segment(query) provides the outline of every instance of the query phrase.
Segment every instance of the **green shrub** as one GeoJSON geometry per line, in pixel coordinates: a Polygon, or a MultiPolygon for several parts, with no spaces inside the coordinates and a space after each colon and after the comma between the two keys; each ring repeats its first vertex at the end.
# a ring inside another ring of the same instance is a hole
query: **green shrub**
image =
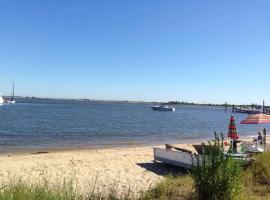
{"type": "Polygon", "coordinates": [[[240,188],[239,185],[239,179],[241,171],[240,163],[232,159],[230,155],[226,156],[224,155],[223,142],[223,136],[221,140],[219,138],[215,137],[214,145],[209,142],[208,148],[204,148],[205,150],[205,154],[201,156],[197,156],[195,166],[191,174],[194,180],[194,184],[195,194],[196,198],[200,200],[229,200],[234,199],[237,195],[240,188]]]}

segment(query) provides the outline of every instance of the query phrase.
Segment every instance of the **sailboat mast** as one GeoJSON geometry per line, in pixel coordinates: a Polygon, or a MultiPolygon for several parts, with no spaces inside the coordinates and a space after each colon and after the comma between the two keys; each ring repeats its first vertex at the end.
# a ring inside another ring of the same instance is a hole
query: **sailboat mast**
{"type": "Polygon", "coordinates": [[[14,83],[13,81],[13,85],[12,92],[11,101],[15,100],[14,99],[14,83]]]}

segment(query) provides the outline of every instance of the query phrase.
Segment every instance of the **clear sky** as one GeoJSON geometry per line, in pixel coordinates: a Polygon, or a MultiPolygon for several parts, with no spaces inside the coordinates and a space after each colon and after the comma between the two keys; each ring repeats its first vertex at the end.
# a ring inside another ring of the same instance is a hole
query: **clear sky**
{"type": "Polygon", "coordinates": [[[73,0],[0,0],[0,90],[5,96],[10,94],[13,80],[15,83],[16,95],[47,97],[61,97],[124,100],[137,100],[156,101],[179,100],[199,102],[232,103],[261,103],[263,99],[270,105],[270,11],[270,1],[266,0],[255,1],[251,0],[204,1],[198,0],[135,0],[73,0]]]}

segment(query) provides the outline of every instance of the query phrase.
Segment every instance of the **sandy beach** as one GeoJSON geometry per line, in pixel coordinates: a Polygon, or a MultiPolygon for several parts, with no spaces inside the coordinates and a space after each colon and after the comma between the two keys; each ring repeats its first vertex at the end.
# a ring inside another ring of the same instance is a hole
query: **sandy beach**
{"type": "MultiPolygon", "coordinates": [[[[78,190],[83,193],[93,189],[105,191],[113,189],[121,193],[123,193],[129,190],[136,193],[147,190],[163,179],[165,175],[173,173],[173,174],[177,173],[181,174],[180,170],[171,166],[159,164],[153,162],[153,153],[152,146],[147,146],[145,147],[124,147],[105,149],[84,149],[76,150],[52,151],[37,153],[26,153],[6,154],[0,155],[0,160],[1,180],[13,178],[19,178],[28,182],[38,182],[44,180],[54,183],[59,183],[63,181],[72,179],[78,190]]],[[[192,150],[191,144],[179,144],[180,147],[192,150]]],[[[244,137],[240,139],[251,141],[252,137],[244,137]]]]}
{"type": "Polygon", "coordinates": [[[1,175],[2,180],[12,177],[18,177],[29,182],[37,182],[44,179],[57,183],[62,181],[71,179],[75,180],[76,186],[83,192],[88,189],[95,187],[96,189],[109,190],[112,188],[120,192],[124,192],[130,189],[133,192],[140,192],[148,189],[162,179],[164,175],[171,172],[175,173],[174,169],[165,165],[157,164],[153,164],[153,158],[152,147],[136,147],[126,148],[121,148],[89,150],[72,150],[34,154],[24,154],[2,155],[0,157],[1,175]]]}

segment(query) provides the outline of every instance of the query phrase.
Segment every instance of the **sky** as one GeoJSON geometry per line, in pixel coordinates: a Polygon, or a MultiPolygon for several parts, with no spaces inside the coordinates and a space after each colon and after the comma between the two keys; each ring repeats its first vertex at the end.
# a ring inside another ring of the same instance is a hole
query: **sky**
{"type": "Polygon", "coordinates": [[[79,0],[38,0],[0,0],[0,92],[4,95],[10,95],[13,81],[15,82],[15,95],[60,98],[82,98],[116,100],[170,101],[175,100],[203,103],[262,103],[263,99],[270,105],[269,83],[270,79],[270,1],[266,0],[255,1],[251,0],[229,0],[225,1],[207,0],[146,0],[79,0]]]}

